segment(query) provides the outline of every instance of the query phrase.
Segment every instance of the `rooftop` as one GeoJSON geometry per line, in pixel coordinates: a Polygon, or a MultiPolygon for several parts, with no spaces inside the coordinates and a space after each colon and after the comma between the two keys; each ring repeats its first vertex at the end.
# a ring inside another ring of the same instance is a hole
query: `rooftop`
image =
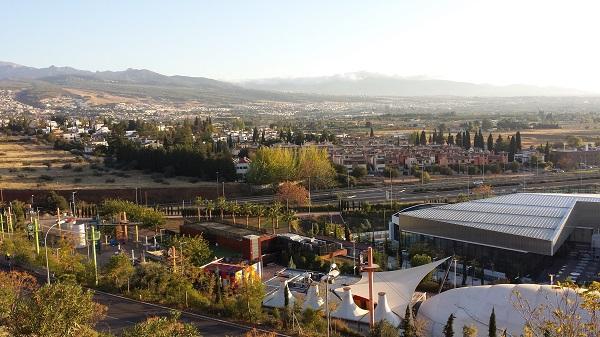
{"type": "Polygon", "coordinates": [[[577,203],[597,203],[600,211],[600,194],[562,194],[540,193],[518,193],[484,199],[438,206],[399,213],[401,215],[416,218],[439,221],[464,227],[546,241],[556,244],[577,203]]]}

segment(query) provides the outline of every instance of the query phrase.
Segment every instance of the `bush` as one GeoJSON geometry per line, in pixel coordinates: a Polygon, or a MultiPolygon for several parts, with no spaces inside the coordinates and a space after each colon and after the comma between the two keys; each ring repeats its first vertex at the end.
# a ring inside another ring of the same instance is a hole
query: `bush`
{"type": "Polygon", "coordinates": [[[359,179],[367,175],[367,170],[365,167],[361,166],[354,166],[350,174],[354,177],[358,179],[359,179]]]}
{"type": "Polygon", "coordinates": [[[72,164],[71,163],[67,163],[67,164],[62,165],[62,169],[66,169],[64,170],[70,169],[72,168],[72,164]]]}

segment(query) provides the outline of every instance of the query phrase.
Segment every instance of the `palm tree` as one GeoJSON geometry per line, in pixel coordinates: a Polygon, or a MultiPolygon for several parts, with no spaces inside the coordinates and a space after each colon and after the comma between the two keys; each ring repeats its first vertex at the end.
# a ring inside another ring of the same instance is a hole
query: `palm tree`
{"type": "Polygon", "coordinates": [[[227,207],[227,202],[225,198],[224,197],[221,197],[217,198],[217,206],[220,210],[221,218],[222,221],[224,218],[224,212],[227,207]]]}
{"type": "Polygon", "coordinates": [[[201,221],[201,212],[200,207],[204,205],[204,201],[202,197],[198,196],[197,196],[195,200],[195,204],[197,208],[197,211],[198,221],[201,221]]]}
{"type": "Polygon", "coordinates": [[[296,213],[292,210],[288,210],[284,212],[282,216],[282,220],[286,221],[288,226],[288,232],[291,232],[291,224],[296,218],[296,213]]]}
{"type": "Polygon", "coordinates": [[[254,214],[257,216],[258,220],[258,227],[260,230],[261,226],[261,219],[264,215],[265,217],[266,209],[263,205],[257,204],[254,208],[254,214]]]}
{"type": "Polygon", "coordinates": [[[215,202],[212,200],[207,200],[209,199],[205,200],[205,207],[207,212],[206,214],[207,218],[212,219],[212,212],[215,208],[215,202]]]}
{"type": "Polygon", "coordinates": [[[239,213],[240,211],[240,204],[239,206],[236,200],[235,202],[233,202],[229,203],[229,210],[231,213],[233,219],[233,223],[235,226],[236,222],[236,213],[239,213]]]}
{"type": "Polygon", "coordinates": [[[249,225],[249,217],[253,215],[253,205],[249,203],[245,203],[241,205],[241,214],[243,214],[246,218],[246,226],[248,229],[249,225]]]}
{"type": "Polygon", "coordinates": [[[275,235],[275,229],[279,227],[279,218],[281,215],[281,211],[282,207],[281,203],[277,201],[269,208],[268,212],[270,219],[271,217],[272,223],[273,232],[275,235]]]}

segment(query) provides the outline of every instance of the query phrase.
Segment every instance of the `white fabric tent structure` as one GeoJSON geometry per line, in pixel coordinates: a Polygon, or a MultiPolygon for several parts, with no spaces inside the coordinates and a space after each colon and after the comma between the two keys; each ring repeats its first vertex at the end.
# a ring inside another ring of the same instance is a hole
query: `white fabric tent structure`
{"type": "MultiPolygon", "coordinates": [[[[449,257],[428,264],[412,268],[383,272],[375,272],[373,275],[373,293],[385,292],[391,311],[403,318],[407,306],[411,303],[412,297],[418,284],[422,281],[424,277],[451,257],[449,257]]],[[[349,286],[355,295],[368,299],[369,293],[368,274],[364,272],[360,281],[354,284],[349,286]]],[[[338,288],[334,290],[338,293],[342,290],[338,288]]]]}
{"type": "Polygon", "coordinates": [[[288,304],[291,308],[295,302],[295,298],[292,293],[287,287],[287,279],[281,282],[280,287],[274,292],[266,296],[263,300],[262,305],[266,307],[275,308],[285,308],[285,297],[287,292],[288,300],[288,304]]]}
{"type": "Polygon", "coordinates": [[[324,300],[319,296],[318,289],[318,284],[314,283],[310,285],[310,286],[302,306],[302,310],[305,310],[309,308],[313,310],[317,310],[324,304],[324,300]]]}
{"type": "MultiPolygon", "coordinates": [[[[494,308],[496,318],[496,325],[498,329],[498,336],[506,328],[508,335],[517,336],[522,334],[525,322],[521,314],[514,306],[516,300],[515,291],[533,308],[541,304],[549,305],[551,309],[564,298],[573,299],[578,295],[571,289],[548,285],[526,284],[500,284],[494,285],[468,287],[453,289],[432,297],[421,304],[418,313],[418,317],[429,321],[428,327],[432,336],[438,336],[443,334],[443,329],[450,314],[455,314],[454,327],[454,335],[461,335],[463,325],[475,325],[479,331],[487,331],[490,314],[494,308]]],[[[589,317],[586,312],[580,311],[581,317],[589,317]]]]}
{"type": "Polygon", "coordinates": [[[331,312],[331,317],[342,319],[350,321],[360,321],[364,317],[368,315],[369,311],[362,309],[356,305],[352,296],[352,292],[350,287],[344,287],[344,291],[342,294],[342,301],[335,311],[331,312]]]}
{"type": "MultiPolygon", "coordinates": [[[[399,316],[392,311],[388,303],[386,293],[384,292],[379,292],[378,295],[377,305],[374,314],[374,318],[375,322],[379,322],[384,319],[397,328],[399,326],[401,321],[399,316]]],[[[365,323],[369,323],[369,318],[370,317],[366,316],[362,319],[365,323]]]]}

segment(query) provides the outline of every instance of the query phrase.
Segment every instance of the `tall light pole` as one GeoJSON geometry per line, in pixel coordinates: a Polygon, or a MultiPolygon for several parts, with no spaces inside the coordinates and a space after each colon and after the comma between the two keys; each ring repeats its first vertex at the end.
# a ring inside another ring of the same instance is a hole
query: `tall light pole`
{"type": "Polygon", "coordinates": [[[327,337],[331,336],[330,335],[330,320],[329,299],[328,301],[329,295],[329,283],[339,275],[339,271],[337,267],[336,263],[332,263],[329,270],[327,275],[324,276],[325,280],[325,288],[326,292],[325,305],[327,324],[327,337]]]}
{"type": "Polygon", "coordinates": [[[454,288],[456,288],[457,271],[457,259],[455,258],[453,259],[454,265],[454,288]]]}
{"type": "Polygon", "coordinates": [[[47,272],[47,284],[49,285],[51,284],[50,275],[49,265],[48,254],[47,238],[49,233],[52,228],[58,225],[58,222],[50,226],[45,235],[44,241],[45,251],[46,266],[47,272]]]}
{"type": "Polygon", "coordinates": [[[73,213],[72,213],[75,218],[76,216],[76,211],[75,194],[78,192],[76,191],[72,191],[72,197],[73,209],[73,213]]]}

